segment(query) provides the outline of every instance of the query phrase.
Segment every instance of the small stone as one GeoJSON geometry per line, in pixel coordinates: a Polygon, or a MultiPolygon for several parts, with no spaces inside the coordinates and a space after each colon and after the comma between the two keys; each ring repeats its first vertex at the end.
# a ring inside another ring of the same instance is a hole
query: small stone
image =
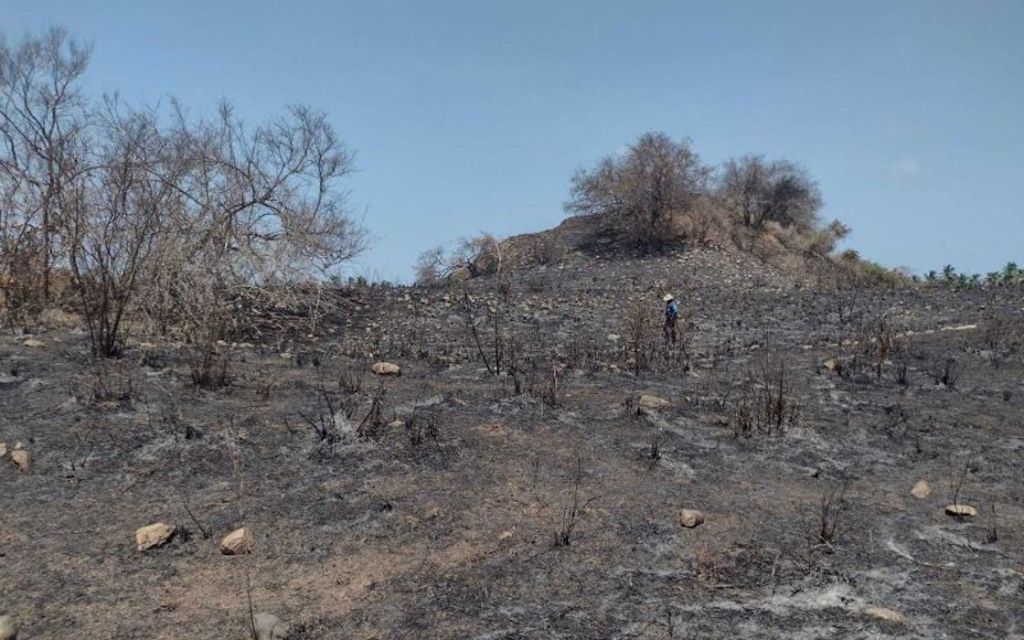
{"type": "Polygon", "coordinates": [[[672,402],[660,397],[645,394],[640,396],[637,405],[638,407],[638,411],[658,411],[668,409],[672,407],[672,402]]]}
{"type": "Polygon", "coordinates": [[[903,624],[906,620],[904,616],[898,612],[888,608],[882,607],[870,607],[864,610],[864,613],[879,620],[897,624],[903,624]]]}
{"type": "Polygon", "coordinates": [[[510,540],[513,536],[513,532],[511,530],[507,530],[498,535],[498,540],[502,542],[510,540]]]}
{"type": "Polygon", "coordinates": [[[253,619],[257,640],[282,640],[288,637],[290,629],[288,625],[280,620],[277,616],[267,613],[257,613],[253,619]]]}
{"type": "Polygon", "coordinates": [[[1,457],[5,456],[7,452],[7,448],[6,443],[0,441],[0,457],[1,457]]]}
{"type": "Polygon", "coordinates": [[[959,518],[972,518],[977,515],[977,511],[975,507],[963,504],[954,504],[946,506],[945,511],[948,515],[959,518]]]}
{"type": "Polygon", "coordinates": [[[686,509],[682,509],[679,515],[679,524],[685,528],[694,528],[704,523],[705,518],[702,512],[698,510],[686,509]]]}
{"type": "Polygon", "coordinates": [[[830,371],[835,371],[838,366],[838,361],[834,359],[827,359],[823,364],[824,368],[830,371]]]}
{"type": "Polygon", "coordinates": [[[238,555],[247,554],[251,552],[253,544],[251,533],[247,526],[236,530],[225,536],[221,542],[220,547],[221,552],[226,555],[238,555]]]}
{"type": "Polygon", "coordinates": [[[13,617],[9,615],[0,615],[0,640],[17,640],[19,629],[13,617]]]}
{"type": "Polygon", "coordinates": [[[18,442],[10,453],[11,459],[19,468],[22,472],[28,472],[31,467],[31,455],[28,450],[24,449],[22,443],[18,442]]]}
{"type": "Polygon", "coordinates": [[[40,348],[45,346],[45,343],[37,339],[33,338],[29,338],[24,341],[24,346],[31,348],[40,348]]]}
{"type": "Polygon", "coordinates": [[[151,548],[161,546],[170,540],[176,531],[175,528],[164,523],[159,522],[138,529],[135,534],[138,551],[144,551],[151,548]]]}
{"type": "Polygon", "coordinates": [[[931,495],[932,491],[928,483],[924,480],[919,480],[913,487],[911,491],[912,496],[918,499],[926,499],[931,495]]]}
{"type": "Polygon", "coordinates": [[[383,362],[378,362],[372,365],[371,369],[374,374],[385,376],[397,376],[401,375],[401,369],[398,365],[391,363],[381,361],[383,362]]]}

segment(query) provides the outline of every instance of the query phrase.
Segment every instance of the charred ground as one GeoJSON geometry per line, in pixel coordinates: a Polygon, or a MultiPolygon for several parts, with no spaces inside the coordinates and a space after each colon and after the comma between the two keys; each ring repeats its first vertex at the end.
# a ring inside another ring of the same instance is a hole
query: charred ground
{"type": "Polygon", "coordinates": [[[336,292],[317,324],[281,309],[239,310],[253,317],[251,340],[228,345],[227,387],[197,388],[180,345],[154,337],[135,339],[121,359],[96,363],[84,334],[70,328],[2,338],[0,442],[22,443],[33,459],[27,473],[0,459],[0,611],[18,619],[24,638],[246,638],[250,608],[274,613],[291,625],[291,638],[681,638],[716,637],[1005,638],[1023,634],[1024,540],[1020,537],[1024,398],[1024,297],[1018,289],[956,291],[947,287],[824,287],[819,280],[771,266],[749,254],[702,248],[638,260],[592,250],[559,252],[560,259],[440,287],[367,287],[336,292]],[[669,290],[681,300],[686,322],[680,347],[665,347],[658,328],[659,296],[669,290]],[[178,527],[167,546],[138,552],[132,536],[137,528],[160,520],[178,527]],[[218,552],[219,538],[238,526],[252,528],[254,553],[230,558],[218,552]],[[694,529],[679,526],[680,509],[702,510],[706,522],[694,529]],[[369,367],[382,359],[402,366],[400,377],[376,377],[369,367]],[[975,506],[976,517],[959,520],[943,512],[953,502],[975,506]],[[637,406],[642,394],[671,401],[662,411],[637,406]],[[932,488],[923,500],[910,494],[920,479],[932,488]]]}

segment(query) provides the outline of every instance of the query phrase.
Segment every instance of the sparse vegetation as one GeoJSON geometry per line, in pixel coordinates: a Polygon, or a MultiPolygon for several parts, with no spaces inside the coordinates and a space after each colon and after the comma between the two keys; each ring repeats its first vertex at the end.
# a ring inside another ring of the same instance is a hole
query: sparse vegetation
{"type": "Polygon", "coordinates": [[[839,246],[849,230],[839,222],[820,224],[821,196],[805,169],[748,155],[713,172],[685,142],[653,133],[574,178],[568,218],[556,229],[502,239],[484,234],[421,255],[417,285],[394,285],[371,275],[344,278],[340,269],[367,244],[366,232],[349,214],[341,188],[353,161],[322,114],[298,106],[263,125],[248,125],[228,107],[198,118],[174,104],[150,108],[91,98],[81,84],[89,52],[57,32],[0,50],[0,294],[9,331],[0,334],[0,535],[5,609],[26,620],[25,637],[219,637],[235,632],[269,638],[256,605],[291,619],[289,637],[634,638],[731,636],[751,630],[790,635],[915,633],[923,637],[1008,636],[1018,629],[1022,515],[1004,496],[1024,481],[1019,463],[1024,293],[1017,265],[977,277],[948,266],[917,281],[839,246]],[[242,525],[253,529],[248,558],[220,554],[216,542],[242,525]],[[682,305],[677,342],[663,335],[663,294],[672,292],[682,305]],[[131,532],[152,521],[168,532],[159,546],[133,545],[131,532]],[[985,594],[983,606],[956,607],[965,595],[985,594]]]}
{"type": "Polygon", "coordinates": [[[229,335],[235,300],[247,287],[259,286],[263,294],[292,302],[315,288],[296,286],[354,257],[366,247],[367,233],[346,213],[337,182],[352,170],[352,155],[342,146],[325,115],[305,107],[294,107],[268,124],[250,129],[224,103],[214,118],[190,119],[179,104],[167,115],[154,109],[130,107],[114,98],[95,100],[83,93],[80,86],[90,53],[62,30],[54,30],[41,37],[29,37],[16,47],[0,47],[0,200],[5,213],[0,221],[1,280],[9,318],[13,321],[53,301],[53,283],[65,273],[97,356],[116,356],[122,351],[125,322],[149,320],[166,330],[174,328],[199,350],[199,378],[208,379],[209,350],[229,335]]]}
{"type": "Polygon", "coordinates": [[[732,423],[737,436],[750,437],[755,434],[782,434],[788,426],[794,424],[798,416],[798,403],[793,392],[791,376],[784,359],[776,355],[769,355],[760,362],[755,371],[748,372],[746,378],[740,388],[740,394],[733,409],[732,423]]]}
{"type": "Polygon", "coordinates": [[[570,199],[564,207],[572,215],[596,215],[601,222],[643,253],[660,249],[675,239],[674,215],[691,210],[698,196],[707,192],[711,170],[703,165],[687,140],[674,141],[662,132],[651,132],[641,136],[620,156],[606,156],[590,171],[579,171],[573,178],[570,199]]]}

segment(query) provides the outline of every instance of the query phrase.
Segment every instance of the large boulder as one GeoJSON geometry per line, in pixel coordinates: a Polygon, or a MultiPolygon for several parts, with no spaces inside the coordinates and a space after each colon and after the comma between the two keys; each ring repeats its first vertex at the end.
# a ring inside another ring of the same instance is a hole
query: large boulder
{"type": "Polygon", "coordinates": [[[654,395],[643,394],[639,398],[636,404],[638,413],[664,411],[672,408],[673,404],[671,401],[654,395]]]}
{"type": "Polygon", "coordinates": [[[973,518],[977,515],[977,511],[975,507],[963,504],[952,504],[945,507],[946,514],[960,519],[973,518]]]}
{"type": "Polygon", "coordinates": [[[680,511],[679,520],[680,525],[685,528],[694,528],[704,523],[705,518],[702,512],[698,510],[688,509],[684,509],[680,511]]]}
{"type": "Polygon", "coordinates": [[[911,490],[911,495],[918,499],[926,499],[931,495],[932,491],[928,483],[924,480],[919,480],[913,487],[911,490]]]}
{"type": "Polygon", "coordinates": [[[397,376],[401,375],[401,369],[398,365],[391,363],[381,361],[383,362],[378,362],[372,365],[371,369],[374,374],[385,376],[397,376]]]}
{"type": "Polygon", "coordinates": [[[223,538],[220,544],[220,549],[223,554],[228,555],[241,555],[250,553],[252,550],[253,542],[251,532],[246,526],[233,531],[223,538]]]}
{"type": "Polygon", "coordinates": [[[160,522],[138,528],[135,535],[138,550],[142,551],[161,546],[169,541],[173,536],[176,530],[175,527],[160,522]]]}

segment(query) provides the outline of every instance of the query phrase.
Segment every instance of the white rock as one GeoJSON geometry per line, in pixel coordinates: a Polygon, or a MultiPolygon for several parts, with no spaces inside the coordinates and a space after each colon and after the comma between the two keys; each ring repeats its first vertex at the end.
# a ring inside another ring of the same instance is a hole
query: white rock
{"type": "Polygon", "coordinates": [[[5,456],[7,452],[7,448],[6,443],[0,441],[0,457],[1,457],[5,456]]]}
{"type": "Polygon", "coordinates": [[[10,453],[11,459],[19,468],[22,472],[28,472],[31,467],[31,455],[28,450],[25,449],[21,442],[17,442],[10,453]]]}
{"type": "Polygon", "coordinates": [[[154,547],[158,547],[168,542],[175,532],[175,528],[164,523],[160,522],[142,527],[136,531],[135,535],[138,551],[144,551],[154,547]]]}
{"type": "Polygon", "coordinates": [[[704,523],[705,518],[702,512],[698,510],[686,509],[682,509],[679,515],[679,521],[680,525],[686,528],[694,528],[704,523]]]}
{"type": "Polygon", "coordinates": [[[259,613],[254,616],[254,623],[257,640],[282,640],[287,638],[290,629],[288,625],[280,620],[277,616],[267,613],[259,613]]]}
{"type": "Polygon", "coordinates": [[[864,610],[865,614],[880,620],[897,624],[903,624],[906,620],[904,616],[898,612],[888,608],[882,607],[870,607],[864,610]]]}
{"type": "Polygon", "coordinates": [[[40,348],[45,346],[45,343],[37,339],[33,338],[29,338],[24,341],[24,346],[31,348],[40,348]]]}
{"type": "Polygon", "coordinates": [[[960,518],[972,518],[977,515],[977,511],[975,507],[963,504],[954,504],[946,506],[945,511],[948,515],[960,518]]]}
{"type": "Polygon", "coordinates": [[[373,364],[371,368],[372,372],[378,375],[396,376],[401,375],[401,369],[398,365],[384,361],[373,364]]]}
{"type": "Polygon", "coordinates": [[[668,409],[672,407],[672,402],[663,398],[645,394],[640,396],[637,405],[639,411],[658,411],[668,409]]]}
{"type": "Polygon", "coordinates": [[[242,527],[230,533],[221,540],[220,547],[221,552],[226,555],[238,555],[247,554],[251,552],[253,544],[251,533],[247,527],[242,527]]]}
{"type": "Polygon", "coordinates": [[[911,490],[911,495],[918,499],[926,499],[931,495],[932,491],[928,483],[924,480],[919,480],[913,487],[911,490]]]}
{"type": "Polygon", "coordinates": [[[13,617],[9,615],[0,615],[0,640],[17,640],[19,629],[13,617]]]}

